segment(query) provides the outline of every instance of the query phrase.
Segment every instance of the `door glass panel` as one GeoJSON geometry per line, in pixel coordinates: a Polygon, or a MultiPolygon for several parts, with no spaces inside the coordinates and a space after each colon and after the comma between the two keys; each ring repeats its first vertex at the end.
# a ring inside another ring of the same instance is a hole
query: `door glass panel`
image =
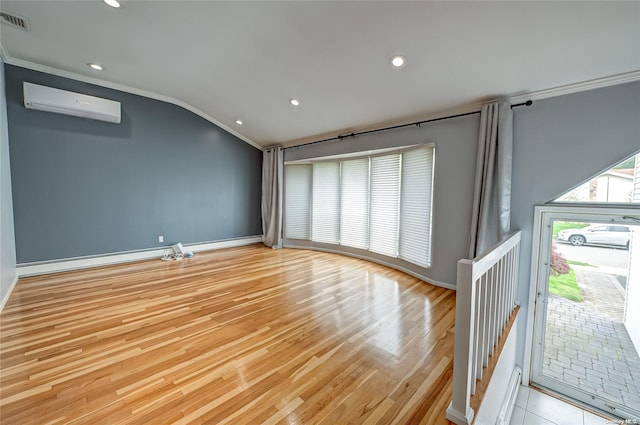
{"type": "Polygon", "coordinates": [[[539,343],[542,347],[537,362],[539,369],[532,379],[546,387],[626,419],[640,419],[640,297],[640,226],[625,222],[612,225],[582,221],[566,221],[556,220],[551,222],[552,236],[546,296],[546,315],[539,343]]]}

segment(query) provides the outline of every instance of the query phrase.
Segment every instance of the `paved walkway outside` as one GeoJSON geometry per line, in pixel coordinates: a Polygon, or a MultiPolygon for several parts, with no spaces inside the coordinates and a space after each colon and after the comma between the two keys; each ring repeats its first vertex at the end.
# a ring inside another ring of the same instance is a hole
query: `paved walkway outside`
{"type": "Polygon", "coordinates": [[[609,400],[640,410],[640,359],[622,322],[624,305],[624,293],[614,276],[575,266],[576,279],[583,290],[584,302],[578,303],[553,295],[549,297],[544,355],[543,374],[558,379],[609,400]]]}
{"type": "Polygon", "coordinates": [[[576,278],[583,293],[584,300],[581,304],[590,311],[597,311],[604,314],[614,321],[622,322],[624,318],[624,314],[625,292],[615,276],[607,273],[593,271],[593,267],[589,267],[571,266],[576,273],[576,278]]]}

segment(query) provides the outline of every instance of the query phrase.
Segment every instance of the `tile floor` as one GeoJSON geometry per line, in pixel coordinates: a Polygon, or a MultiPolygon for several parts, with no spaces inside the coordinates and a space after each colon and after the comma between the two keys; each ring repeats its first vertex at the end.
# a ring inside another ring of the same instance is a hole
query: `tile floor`
{"type": "Polygon", "coordinates": [[[510,425],[611,425],[621,422],[603,418],[586,411],[528,387],[520,386],[510,423],[510,425]]]}

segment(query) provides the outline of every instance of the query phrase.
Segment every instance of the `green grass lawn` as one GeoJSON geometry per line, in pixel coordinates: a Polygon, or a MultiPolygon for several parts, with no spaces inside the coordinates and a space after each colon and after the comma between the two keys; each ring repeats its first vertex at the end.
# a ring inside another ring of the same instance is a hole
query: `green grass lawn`
{"type": "Polygon", "coordinates": [[[571,265],[575,265],[593,267],[597,267],[589,263],[579,261],[571,260],[567,260],[567,263],[571,265]]]}
{"type": "Polygon", "coordinates": [[[557,221],[553,222],[553,232],[552,237],[553,239],[557,239],[558,232],[559,232],[566,229],[583,228],[589,225],[589,223],[580,223],[570,222],[557,221]]]}
{"type": "Polygon", "coordinates": [[[582,302],[583,300],[582,292],[577,283],[574,270],[572,268],[568,274],[558,275],[550,275],[549,280],[549,292],[558,296],[571,300],[571,301],[582,302]]]}
{"type": "MultiPolygon", "coordinates": [[[[579,302],[583,302],[583,297],[582,292],[577,282],[574,271],[572,268],[568,274],[558,275],[550,275],[549,280],[549,292],[572,301],[579,302]]],[[[582,228],[590,225],[587,223],[582,223],[557,221],[553,223],[553,231],[552,238],[557,239],[558,232],[567,229],[582,228]]],[[[567,260],[568,265],[569,264],[584,266],[591,266],[593,265],[583,262],[571,260],[567,260]]]]}

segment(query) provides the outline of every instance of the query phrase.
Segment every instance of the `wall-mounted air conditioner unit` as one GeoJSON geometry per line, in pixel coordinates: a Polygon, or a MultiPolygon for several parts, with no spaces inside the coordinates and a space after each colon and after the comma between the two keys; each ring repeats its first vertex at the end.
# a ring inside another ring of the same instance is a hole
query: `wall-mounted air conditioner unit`
{"type": "Polygon", "coordinates": [[[109,122],[114,123],[120,123],[121,119],[121,107],[120,102],[67,91],[25,82],[23,83],[24,98],[24,104],[27,109],[31,109],[70,115],[109,122]]]}

